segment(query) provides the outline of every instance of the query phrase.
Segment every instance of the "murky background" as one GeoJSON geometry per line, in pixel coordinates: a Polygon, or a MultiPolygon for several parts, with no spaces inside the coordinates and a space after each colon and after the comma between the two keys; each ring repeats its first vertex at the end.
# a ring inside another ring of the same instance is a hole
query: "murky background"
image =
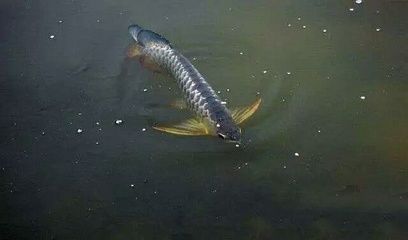
{"type": "Polygon", "coordinates": [[[25,1],[2,0],[0,4],[0,107],[1,111],[0,174],[0,239],[357,239],[407,239],[408,235],[408,1],[327,1],[323,0],[303,1],[166,1],[55,0],[25,1]],[[167,76],[146,70],[136,61],[124,61],[126,48],[131,41],[126,29],[133,22],[162,34],[190,59],[230,106],[245,106],[260,96],[263,100],[260,110],[244,127],[244,146],[239,148],[213,137],[183,137],[158,133],[151,128],[152,124],[175,122],[190,117],[190,113],[170,108],[168,104],[180,95],[173,80],[167,76]]]}

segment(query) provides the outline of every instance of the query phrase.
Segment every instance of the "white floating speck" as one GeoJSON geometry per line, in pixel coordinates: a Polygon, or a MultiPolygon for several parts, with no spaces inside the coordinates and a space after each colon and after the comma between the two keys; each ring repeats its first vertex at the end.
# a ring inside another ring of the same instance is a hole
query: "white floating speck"
{"type": "Polygon", "coordinates": [[[266,74],[267,72],[267,70],[264,70],[263,73],[266,74]]]}
{"type": "Polygon", "coordinates": [[[43,131],[42,130],[41,135],[45,135],[45,132],[43,131]]]}
{"type": "Polygon", "coordinates": [[[219,122],[218,124],[217,122],[216,127],[219,128],[220,126],[219,122]]]}
{"type": "Polygon", "coordinates": [[[260,95],[260,92],[258,91],[257,90],[256,95],[260,95]]]}
{"type": "Polygon", "coordinates": [[[354,10],[354,8],[349,8],[349,11],[353,12],[354,10]]]}
{"type": "Polygon", "coordinates": [[[147,92],[148,89],[144,88],[146,89],[143,89],[143,92],[147,92]]]}
{"type": "Polygon", "coordinates": [[[95,21],[99,23],[100,21],[100,19],[98,19],[95,21]]]}
{"type": "Polygon", "coordinates": [[[316,131],[319,133],[321,133],[321,130],[316,131]]]}
{"type": "Polygon", "coordinates": [[[327,31],[327,29],[323,29],[323,33],[326,33],[327,31]]]}
{"type": "Polygon", "coordinates": [[[245,166],[248,166],[248,162],[245,162],[245,166]]]}
{"type": "Polygon", "coordinates": [[[134,184],[130,184],[130,186],[132,189],[135,185],[134,184]]]}
{"type": "Polygon", "coordinates": [[[378,32],[381,31],[381,28],[376,28],[377,33],[378,32]]]}
{"type": "Polygon", "coordinates": [[[77,129],[77,133],[82,133],[84,131],[81,129],[77,129]]]}
{"type": "Polygon", "coordinates": [[[228,103],[225,101],[221,101],[222,106],[223,105],[226,105],[228,103]]]}
{"type": "Polygon", "coordinates": [[[243,55],[243,52],[238,53],[241,55],[243,55]]]}
{"type": "Polygon", "coordinates": [[[78,116],[81,116],[83,114],[80,112],[79,111],[78,116]]]}
{"type": "Polygon", "coordinates": [[[99,145],[99,142],[98,141],[94,144],[99,145]]]}
{"type": "Polygon", "coordinates": [[[59,20],[58,23],[61,23],[59,24],[63,23],[63,20],[59,20]]]}
{"type": "Polygon", "coordinates": [[[235,147],[239,148],[241,146],[238,144],[236,144],[235,147]]]}
{"type": "Polygon", "coordinates": [[[291,71],[290,73],[288,70],[287,75],[291,75],[291,71]]]}
{"type": "Polygon", "coordinates": [[[362,0],[355,0],[356,5],[357,4],[361,4],[362,2],[362,0]]]}
{"type": "Polygon", "coordinates": [[[300,155],[300,154],[296,152],[293,154],[297,157],[301,156],[300,155]]]}
{"type": "Polygon", "coordinates": [[[146,130],[146,128],[142,128],[142,131],[145,132],[146,130]]]}
{"type": "Polygon", "coordinates": [[[230,89],[228,88],[225,90],[228,92],[230,92],[230,89]]]}
{"type": "Polygon", "coordinates": [[[50,39],[54,39],[55,37],[55,35],[50,35],[49,37],[50,39]]]}
{"type": "Polygon", "coordinates": [[[307,27],[304,25],[301,27],[304,29],[307,27]]]}
{"type": "Polygon", "coordinates": [[[287,168],[285,164],[283,167],[285,170],[287,168]]]}
{"type": "Polygon", "coordinates": [[[302,19],[299,17],[296,19],[300,21],[302,19]]]}
{"type": "Polygon", "coordinates": [[[119,125],[123,123],[123,121],[119,119],[115,121],[115,124],[119,125]]]}
{"type": "Polygon", "coordinates": [[[364,96],[360,96],[361,101],[362,100],[365,100],[367,98],[364,96]]]}
{"type": "Polygon", "coordinates": [[[291,27],[291,24],[290,23],[286,26],[291,27]]]}
{"type": "Polygon", "coordinates": [[[100,125],[100,122],[96,122],[96,125],[100,125]]]}

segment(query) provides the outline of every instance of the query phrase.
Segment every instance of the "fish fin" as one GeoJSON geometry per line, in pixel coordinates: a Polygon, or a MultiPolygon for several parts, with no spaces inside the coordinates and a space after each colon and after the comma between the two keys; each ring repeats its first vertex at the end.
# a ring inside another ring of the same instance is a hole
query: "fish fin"
{"type": "Polygon", "coordinates": [[[165,71],[150,57],[145,55],[141,55],[139,59],[140,64],[145,68],[153,72],[160,73],[164,73],[165,71]]]}
{"type": "Polygon", "coordinates": [[[233,109],[231,112],[231,115],[236,124],[240,124],[242,123],[249,118],[256,112],[259,107],[261,102],[261,98],[260,98],[255,101],[255,102],[248,106],[240,108],[233,109]]]}
{"type": "Polygon", "coordinates": [[[136,43],[133,43],[129,45],[126,51],[126,56],[129,58],[136,58],[141,56],[142,54],[142,46],[136,43]]]}
{"type": "Polygon", "coordinates": [[[185,121],[175,125],[167,127],[161,126],[154,126],[153,128],[157,130],[161,131],[178,135],[195,136],[205,135],[209,135],[209,131],[205,124],[204,123],[193,118],[194,119],[189,119],[185,121]]]}
{"type": "Polygon", "coordinates": [[[171,107],[178,109],[183,110],[187,108],[187,102],[186,104],[185,100],[181,99],[175,99],[177,100],[173,100],[170,104],[171,107]]]}

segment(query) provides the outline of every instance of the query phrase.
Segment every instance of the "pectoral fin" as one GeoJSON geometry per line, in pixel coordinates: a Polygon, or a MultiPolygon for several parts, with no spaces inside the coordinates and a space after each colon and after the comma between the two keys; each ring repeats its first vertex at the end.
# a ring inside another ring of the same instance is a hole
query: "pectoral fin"
{"type": "Polygon", "coordinates": [[[164,73],[165,71],[150,57],[145,55],[141,55],[139,59],[140,64],[145,68],[151,70],[149,71],[160,73],[164,73]]]}
{"type": "Polygon", "coordinates": [[[259,98],[253,103],[249,106],[240,108],[233,109],[231,112],[232,117],[236,124],[240,124],[246,120],[254,114],[257,110],[258,109],[261,102],[261,99],[259,98]]]}
{"type": "Polygon", "coordinates": [[[133,58],[140,57],[142,54],[142,46],[140,46],[140,45],[136,43],[133,43],[129,45],[126,51],[126,54],[128,58],[133,58]]]}
{"type": "Polygon", "coordinates": [[[178,135],[198,136],[201,135],[209,135],[209,131],[205,124],[195,119],[189,119],[181,123],[169,127],[159,126],[154,126],[153,128],[157,130],[161,131],[178,135]]]}

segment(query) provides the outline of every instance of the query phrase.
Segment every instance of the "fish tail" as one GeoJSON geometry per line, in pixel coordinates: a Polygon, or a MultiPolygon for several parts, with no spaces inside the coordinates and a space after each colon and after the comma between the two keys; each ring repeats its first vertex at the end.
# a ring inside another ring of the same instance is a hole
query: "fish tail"
{"type": "Polygon", "coordinates": [[[138,34],[144,29],[138,25],[134,24],[133,24],[128,27],[128,30],[130,34],[134,39],[137,43],[138,41],[138,34]]]}

